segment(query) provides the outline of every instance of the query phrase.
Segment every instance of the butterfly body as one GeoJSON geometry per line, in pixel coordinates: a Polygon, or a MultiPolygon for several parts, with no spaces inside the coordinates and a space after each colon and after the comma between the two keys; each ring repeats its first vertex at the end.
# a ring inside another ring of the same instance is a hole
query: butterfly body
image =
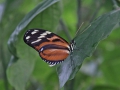
{"type": "Polygon", "coordinates": [[[43,60],[49,64],[51,66],[53,66],[64,61],[73,50],[73,45],[74,45],[73,43],[69,44],[66,40],[55,34],[49,31],[41,29],[31,29],[27,31],[24,36],[24,42],[33,48],[37,51],[38,51],[39,54],[42,59],[43,60]]]}

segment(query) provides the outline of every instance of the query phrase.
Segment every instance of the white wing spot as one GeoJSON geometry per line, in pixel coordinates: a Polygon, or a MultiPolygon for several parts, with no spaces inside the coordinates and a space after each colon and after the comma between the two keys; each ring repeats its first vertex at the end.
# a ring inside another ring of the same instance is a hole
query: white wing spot
{"type": "Polygon", "coordinates": [[[41,36],[46,36],[48,34],[46,33],[42,33],[41,36]]]}
{"type": "Polygon", "coordinates": [[[70,50],[70,46],[68,45],[67,46],[70,50]]]}
{"type": "Polygon", "coordinates": [[[63,51],[69,54],[71,52],[67,51],[63,51]]]}
{"type": "Polygon", "coordinates": [[[30,33],[33,34],[34,34],[38,32],[38,30],[34,30],[34,31],[30,33]]]}
{"type": "Polygon", "coordinates": [[[41,41],[41,39],[38,39],[38,40],[31,42],[31,44],[41,41]]]}
{"type": "Polygon", "coordinates": [[[26,39],[29,39],[30,37],[31,36],[27,36],[26,39]]]}
{"type": "Polygon", "coordinates": [[[48,65],[51,67],[56,65],[56,63],[52,64],[48,65]]]}
{"type": "Polygon", "coordinates": [[[43,49],[42,47],[40,51],[43,51],[43,49]]]}
{"type": "Polygon", "coordinates": [[[40,30],[33,30],[37,32],[40,30]]]}
{"type": "Polygon", "coordinates": [[[52,32],[46,31],[47,34],[50,34],[52,32]]]}
{"type": "Polygon", "coordinates": [[[37,38],[44,38],[46,36],[40,36],[37,38]]]}
{"type": "Polygon", "coordinates": [[[52,33],[48,31],[47,31],[43,33],[39,36],[47,36],[45,35],[52,33]]]}

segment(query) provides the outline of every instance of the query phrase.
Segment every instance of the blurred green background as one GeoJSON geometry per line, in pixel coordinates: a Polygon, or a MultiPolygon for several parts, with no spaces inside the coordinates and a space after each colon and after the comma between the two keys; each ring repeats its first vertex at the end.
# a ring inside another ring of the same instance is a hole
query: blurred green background
{"type": "MultiPolygon", "coordinates": [[[[66,83],[65,87],[60,90],[120,90],[120,28],[116,28],[108,37],[108,38],[100,42],[98,46],[91,57],[87,58],[83,63],[81,68],[74,79],[73,80],[66,83]]],[[[119,8],[120,4],[120,0],[65,0],[61,0],[59,8],[60,8],[58,12],[54,14],[59,14],[57,18],[58,18],[59,24],[56,23],[56,27],[52,30],[51,31],[58,34],[59,35],[64,38],[68,41],[75,36],[75,32],[77,31],[80,26],[82,22],[84,22],[83,26],[81,28],[85,27],[98,17],[102,15],[115,9],[119,8]]],[[[9,78],[9,72],[7,76],[6,71],[13,62],[10,60],[12,57],[9,49],[12,48],[10,45],[8,50],[8,39],[9,41],[11,35],[16,28],[17,26],[20,22],[25,16],[29,12],[33,9],[40,3],[46,0],[0,0],[0,90],[15,90],[15,86],[10,84],[8,80],[9,78]]],[[[57,77],[56,68],[54,67],[50,68],[46,63],[41,60],[40,59],[39,55],[35,51],[31,49],[35,55],[31,54],[27,56],[31,58],[34,59],[34,56],[38,57],[34,61],[30,61],[34,63],[35,64],[32,64],[30,73],[29,74],[25,72],[27,78],[30,74],[30,78],[25,81],[27,81],[25,87],[27,88],[24,90],[58,90],[59,86],[58,75],[57,77]]],[[[20,56],[27,57],[25,53],[28,53],[27,49],[26,52],[22,52],[22,48],[21,50],[23,44],[19,44],[21,45],[19,49],[17,51],[18,56],[20,56]]],[[[34,23],[32,23],[32,28],[36,26],[38,28],[37,24],[39,25],[39,19],[34,23]]],[[[38,26],[46,29],[49,28],[49,25],[45,24],[46,25],[38,26]]],[[[48,14],[43,14],[43,17],[46,18],[48,14]]],[[[15,54],[16,50],[12,50],[12,54],[15,54]]],[[[28,68],[25,63],[23,63],[25,67],[27,67],[28,69],[30,64],[29,63],[28,68]]],[[[43,20],[45,22],[47,22],[47,19],[43,20]]],[[[30,24],[27,28],[31,28],[30,24]]],[[[22,38],[23,32],[20,37],[22,38]]],[[[15,69],[15,66],[11,68],[15,69]]],[[[19,88],[18,90],[23,90],[19,88]]],[[[57,7],[53,7],[51,8],[55,8],[57,7]]],[[[21,41],[22,43],[22,39],[20,39],[21,41]]],[[[19,72],[19,68],[17,71],[19,72]]],[[[55,10],[58,10],[58,6],[57,9],[55,10]]]]}

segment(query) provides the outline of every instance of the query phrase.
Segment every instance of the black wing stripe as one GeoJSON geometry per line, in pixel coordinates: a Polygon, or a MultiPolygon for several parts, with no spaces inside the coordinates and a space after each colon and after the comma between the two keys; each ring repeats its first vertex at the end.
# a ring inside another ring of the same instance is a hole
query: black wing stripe
{"type": "Polygon", "coordinates": [[[52,44],[48,44],[50,45],[46,45],[42,47],[39,51],[40,52],[41,52],[48,49],[61,49],[70,51],[69,48],[64,47],[64,46],[52,44]]]}

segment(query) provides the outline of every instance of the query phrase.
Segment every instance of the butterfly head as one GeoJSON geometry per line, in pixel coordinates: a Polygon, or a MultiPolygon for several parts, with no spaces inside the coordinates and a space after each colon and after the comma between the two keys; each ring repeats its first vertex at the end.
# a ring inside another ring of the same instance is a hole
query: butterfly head
{"type": "Polygon", "coordinates": [[[73,40],[75,39],[73,39],[70,44],[70,52],[73,52],[74,48],[76,44],[77,43],[73,40]]]}

